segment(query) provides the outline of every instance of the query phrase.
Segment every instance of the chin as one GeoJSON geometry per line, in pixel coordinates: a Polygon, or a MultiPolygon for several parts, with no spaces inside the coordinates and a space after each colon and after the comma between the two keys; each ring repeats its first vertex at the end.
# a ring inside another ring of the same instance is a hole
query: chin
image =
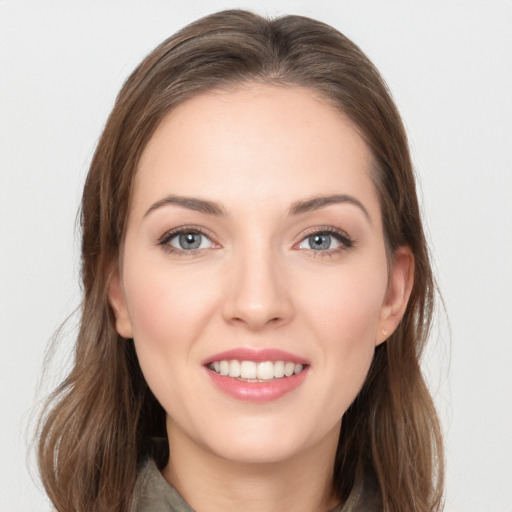
{"type": "MultiPolygon", "coordinates": [[[[233,422],[228,426],[224,425],[209,430],[208,435],[203,436],[202,444],[207,451],[223,459],[243,464],[268,464],[284,462],[312,449],[324,438],[326,433],[312,425],[308,428],[308,424],[296,417],[278,420],[246,418],[233,422]]],[[[337,444],[339,429],[338,424],[333,430],[333,438],[337,444]]]]}
{"type": "Polygon", "coordinates": [[[284,443],[282,439],[277,438],[271,439],[261,439],[261,437],[257,440],[235,440],[229,443],[215,446],[210,445],[209,448],[212,453],[223,459],[242,464],[273,464],[283,462],[292,458],[300,451],[298,448],[284,443]]]}

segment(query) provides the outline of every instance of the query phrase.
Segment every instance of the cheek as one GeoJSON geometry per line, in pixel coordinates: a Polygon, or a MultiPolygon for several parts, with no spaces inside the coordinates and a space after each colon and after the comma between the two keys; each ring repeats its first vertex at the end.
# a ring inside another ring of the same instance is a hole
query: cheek
{"type": "Polygon", "coordinates": [[[325,332],[325,338],[339,347],[337,342],[343,340],[344,344],[353,344],[358,345],[369,338],[373,343],[386,290],[387,280],[387,272],[385,267],[379,270],[379,266],[371,268],[367,266],[361,269],[348,272],[333,273],[324,279],[325,285],[319,287],[319,279],[305,285],[310,291],[308,295],[304,291],[296,293],[298,297],[308,297],[309,306],[304,305],[304,310],[310,309],[309,318],[317,327],[325,332]]]}
{"type": "Polygon", "coordinates": [[[197,270],[193,272],[171,266],[163,257],[161,261],[153,261],[148,265],[135,261],[127,260],[124,280],[129,314],[132,322],[133,336],[139,353],[145,348],[153,352],[173,354],[193,350],[194,343],[204,325],[215,311],[216,291],[218,287],[215,281],[215,274],[207,270],[197,270]],[[139,268],[144,268],[144,272],[136,272],[139,268]]]}
{"type": "Polygon", "coordinates": [[[216,291],[218,287],[215,282],[214,273],[208,271],[208,280],[204,272],[197,269],[193,272],[189,269],[172,267],[166,261],[160,262],[154,260],[147,264],[133,258],[125,261],[125,274],[124,278],[128,309],[132,325],[134,342],[140,366],[149,387],[167,412],[172,415],[176,411],[187,411],[190,405],[184,392],[183,382],[192,388],[197,384],[193,379],[198,377],[191,371],[197,363],[197,342],[216,309],[216,291]],[[137,271],[143,267],[144,272],[137,271]]]}
{"type": "Polygon", "coordinates": [[[317,291],[309,294],[310,299],[309,304],[302,307],[303,315],[306,319],[308,329],[314,331],[315,337],[319,342],[321,364],[318,366],[326,373],[321,376],[327,382],[325,400],[332,404],[331,412],[335,419],[345,412],[357,395],[365,380],[374,355],[376,336],[381,308],[384,299],[387,281],[386,267],[382,272],[367,267],[364,272],[341,273],[331,276],[323,292],[319,292],[317,287],[309,288],[317,291]]]}

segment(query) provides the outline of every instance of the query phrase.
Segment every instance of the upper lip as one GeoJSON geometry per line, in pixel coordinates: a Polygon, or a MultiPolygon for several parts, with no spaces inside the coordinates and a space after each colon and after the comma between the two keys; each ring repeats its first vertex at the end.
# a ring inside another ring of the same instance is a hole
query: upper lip
{"type": "Polygon", "coordinates": [[[273,361],[279,361],[292,362],[296,364],[309,365],[309,361],[292,353],[278,349],[271,348],[257,349],[246,347],[241,347],[221,352],[210,356],[202,362],[203,366],[218,361],[227,360],[252,361],[256,362],[273,361]]]}

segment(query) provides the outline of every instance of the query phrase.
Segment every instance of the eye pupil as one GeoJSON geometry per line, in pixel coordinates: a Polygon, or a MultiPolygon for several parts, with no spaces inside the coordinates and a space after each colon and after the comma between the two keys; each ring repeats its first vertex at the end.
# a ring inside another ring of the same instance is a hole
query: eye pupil
{"type": "Polygon", "coordinates": [[[197,233],[187,233],[179,235],[179,243],[181,248],[189,250],[199,248],[201,244],[201,234],[197,233]]]}
{"type": "Polygon", "coordinates": [[[315,250],[322,250],[329,249],[331,243],[331,239],[330,235],[326,234],[316,234],[309,237],[308,240],[311,248],[315,250]]]}

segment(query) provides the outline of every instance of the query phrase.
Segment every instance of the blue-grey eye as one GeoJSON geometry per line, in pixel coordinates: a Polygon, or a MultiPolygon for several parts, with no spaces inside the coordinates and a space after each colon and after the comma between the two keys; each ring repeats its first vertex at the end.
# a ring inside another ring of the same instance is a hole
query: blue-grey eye
{"type": "Polygon", "coordinates": [[[183,232],[176,235],[169,240],[168,244],[173,247],[181,250],[188,251],[207,248],[211,247],[212,243],[206,236],[197,232],[189,231],[187,232],[183,232]]]}
{"type": "Polygon", "coordinates": [[[339,248],[344,245],[343,241],[339,239],[337,235],[328,233],[330,232],[318,232],[304,238],[302,242],[299,244],[299,248],[303,249],[307,249],[317,251],[325,251],[339,248]]]}
{"type": "Polygon", "coordinates": [[[308,243],[310,248],[314,250],[328,250],[331,246],[331,236],[327,234],[319,233],[308,237],[308,243]]]}

